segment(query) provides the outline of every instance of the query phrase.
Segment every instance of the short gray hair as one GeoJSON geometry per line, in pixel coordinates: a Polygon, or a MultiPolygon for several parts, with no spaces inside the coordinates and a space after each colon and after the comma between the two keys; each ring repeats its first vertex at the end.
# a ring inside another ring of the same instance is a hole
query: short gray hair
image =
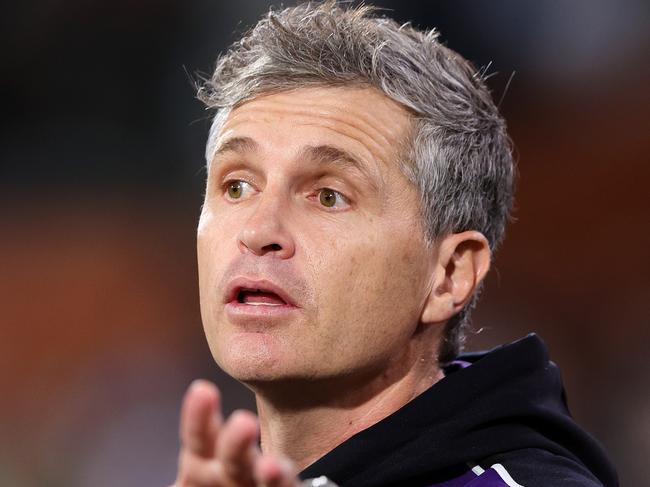
{"type": "MultiPolygon", "coordinates": [[[[371,6],[343,6],[334,0],[321,3],[306,3],[279,11],[271,10],[240,40],[218,59],[214,74],[199,87],[198,96],[210,108],[217,109],[206,149],[208,165],[214,153],[216,135],[231,109],[256,96],[310,86],[373,86],[407,108],[414,115],[414,127],[404,161],[399,161],[403,172],[419,191],[426,239],[431,242],[452,232],[476,230],[484,234],[493,253],[502,240],[512,205],[515,168],[505,123],[493,101],[482,76],[468,61],[440,43],[436,30],[422,31],[381,16],[371,6]]],[[[478,290],[469,305],[446,324],[439,352],[439,362],[452,361],[462,347],[470,311],[478,296],[478,290]]]]}

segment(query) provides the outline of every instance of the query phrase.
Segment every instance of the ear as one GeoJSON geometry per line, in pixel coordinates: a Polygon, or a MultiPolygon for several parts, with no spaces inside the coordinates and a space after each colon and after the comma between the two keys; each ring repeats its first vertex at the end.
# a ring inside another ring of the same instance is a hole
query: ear
{"type": "Polygon", "coordinates": [[[437,259],[432,272],[431,289],[424,306],[421,318],[422,323],[440,323],[445,322],[460,311],[467,304],[489,270],[491,257],[488,241],[482,233],[475,231],[466,231],[445,236],[436,246],[437,259]]]}

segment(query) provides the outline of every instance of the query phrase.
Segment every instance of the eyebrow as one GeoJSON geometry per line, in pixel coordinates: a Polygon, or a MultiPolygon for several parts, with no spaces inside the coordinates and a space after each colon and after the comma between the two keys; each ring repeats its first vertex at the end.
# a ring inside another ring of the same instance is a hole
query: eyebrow
{"type": "MultiPolygon", "coordinates": [[[[326,165],[331,164],[346,168],[354,168],[362,175],[367,183],[371,185],[374,189],[378,189],[377,175],[363,162],[346,150],[333,146],[325,144],[313,146],[306,146],[301,149],[298,155],[298,159],[305,159],[313,162],[319,165],[326,165]]],[[[258,151],[260,145],[250,137],[242,136],[228,139],[220,145],[215,152],[215,158],[227,152],[244,153],[249,153],[258,151]]]]}
{"type": "Polygon", "coordinates": [[[354,167],[365,173],[369,172],[365,164],[345,150],[329,145],[320,145],[316,146],[307,146],[301,149],[299,156],[300,159],[307,159],[322,165],[332,163],[343,166],[349,166],[354,167]]]}
{"type": "Polygon", "coordinates": [[[215,152],[214,156],[217,156],[227,152],[236,152],[240,153],[253,152],[257,151],[258,145],[252,138],[248,137],[235,137],[227,140],[221,144],[219,146],[215,152]]]}

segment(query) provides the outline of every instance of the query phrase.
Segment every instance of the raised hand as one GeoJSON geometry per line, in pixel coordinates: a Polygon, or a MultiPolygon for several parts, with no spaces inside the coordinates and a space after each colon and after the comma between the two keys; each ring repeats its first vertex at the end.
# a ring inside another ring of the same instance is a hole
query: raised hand
{"type": "Polygon", "coordinates": [[[173,487],[296,487],[300,485],[294,468],[289,460],[269,455],[263,455],[257,446],[258,428],[257,417],[252,413],[245,411],[236,411],[224,422],[221,414],[220,395],[216,386],[208,381],[196,380],[189,388],[184,397],[180,421],[180,440],[181,444],[178,475],[173,487]]]}

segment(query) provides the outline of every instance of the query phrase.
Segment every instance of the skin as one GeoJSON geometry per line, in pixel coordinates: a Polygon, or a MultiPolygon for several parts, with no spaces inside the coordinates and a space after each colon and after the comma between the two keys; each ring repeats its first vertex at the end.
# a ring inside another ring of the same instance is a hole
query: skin
{"type": "Polygon", "coordinates": [[[348,438],[392,413],[442,378],[436,355],[444,323],[465,305],[489,268],[490,256],[486,239],[477,231],[450,234],[430,245],[425,241],[415,187],[404,177],[397,163],[413,122],[408,111],[373,88],[308,88],[258,97],[234,109],[217,135],[216,154],[209,167],[206,195],[198,228],[197,240],[202,319],[212,354],[221,368],[250,388],[256,395],[259,419],[249,413],[237,413],[224,423],[219,414],[218,391],[210,383],[196,382],[187,393],[181,417],[181,457],[177,485],[296,485],[295,474],[348,438]],[[290,306],[232,304],[227,297],[229,286],[235,278],[270,281],[290,297],[290,306]],[[262,453],[256,448],[259,421],[262,453]]]}

